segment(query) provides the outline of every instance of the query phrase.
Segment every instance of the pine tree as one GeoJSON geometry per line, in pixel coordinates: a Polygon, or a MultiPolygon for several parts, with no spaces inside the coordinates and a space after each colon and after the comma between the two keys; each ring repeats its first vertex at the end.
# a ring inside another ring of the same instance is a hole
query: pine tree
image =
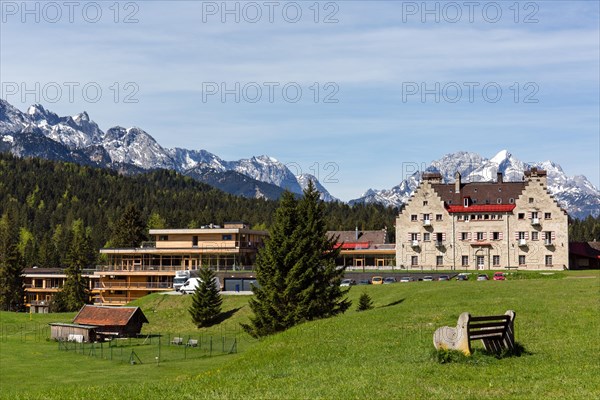
{"type": "Polygon", "coordinates": [[[146,231],[146,224],[142,218],[141,213],[134,204],[130,203],[121,216],[114,225],[111,240],[111,246],[119,248],[126,248],[139,247],[142,242],[146,240],[145,229],[146,231]]]}
{"type": "Polygon", "coordinates": [[[373,305],[371,297],[365,292],[363,292],[359,298],[359,302],[357,307],[357,311],[365,311],[373,308],[373,305]]]}
{"type": "Polygon", "coordinates": [[[11,207],[8,212],[4,214],[0,220],[0,306],[2,310],[13,311],[18,311],[23,305],[22,278],[23,264],[21,255],[18,248],[19,229],[16,222],[15,209],[11,207]]]}
{"type": "Polygon", "coordinates": [[[260,252],[256,264],[257,280],[260,286],[254,288],[255,298],[250,300],[249,304],[254,313],[248,325],[243,325],[244,329],[255,337],[263,336],[284,330],[301,322],[333,316],[346,311],[351,303],[345,297],[347,292],[339,287],[345,268],[337,268],[335,260],[340,250],[335,248],[336,238],[328,237],[324,214],[324,206],[319,193],[311,181],[303,193],[303,198],[297,202],[291,193],[285,192],[275,216],[275,221],[265,246],[260,252]]]}
{"type": "Polygon", "coordinates": [[[208,267],[205,266],[199,269],[199,285],[195,291],[192,298],[192,304],[189,310],[192,320],[198,328],[210,326],[217,321],[221,313],[222,299],[219,290],[216,285],[214,272],[208,267]]]}

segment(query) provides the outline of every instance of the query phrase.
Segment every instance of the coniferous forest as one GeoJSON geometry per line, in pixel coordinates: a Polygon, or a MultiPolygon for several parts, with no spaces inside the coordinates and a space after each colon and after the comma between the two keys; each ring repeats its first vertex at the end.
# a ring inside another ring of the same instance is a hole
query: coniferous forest
{"type": "MultiPolygon", "coordinates": [[[[278,202],[268,200],[243,198],[230,195],[172,171],[160,170],[132,176],[124,176],[112,170],[98,169],[71,163],[57,162],[34,158],[21,159],[6,153],[0,155],[0,216],[10,215],[17,242],[16,246],[21,257],[23,266],[57,267],[68,265],[67,255],[74,233],[79,229],[86,229],[92,247],[97,255],[97,249],[110,245],[114,237],[115,226],[127,208],[133,206],[139,211],[148,228],[196,228],[210,223],[221,224],[226,221],[247,221],[253,228],[268,229],[271,225],[278,202]]],[[[378,205],[359,205],[351,206],[341,203],[325,203],[325,212],[328,229],[333,230],[375,230],[387,227],[390,240],[394,239],[394,223],[398,210],[378,205]]]]}

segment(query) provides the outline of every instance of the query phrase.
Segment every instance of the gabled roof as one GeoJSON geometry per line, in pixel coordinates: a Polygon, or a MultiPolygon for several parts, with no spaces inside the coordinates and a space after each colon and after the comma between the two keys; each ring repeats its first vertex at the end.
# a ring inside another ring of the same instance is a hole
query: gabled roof
{"type": "Polygon", "coordinates": [[[332,238],[339,236],[338,243],[359,243],[382,244],[387,243],[386,238],[387,234],[386,230],[358,231],[358,239],[357,236],[357,232],[354,230],[350,231],[328,231],[327,235],[332,238]]]}
{"type": "Polygon", "coordinates": [[[471,204],[470,208],[474,205],[506,205],[514,203],[523,191],[527,182],[519,181],[521,182],[504,182],[500,183],[494,182],[483,182],[461,183],[459,193],[455,193],[455,184],[433,184],[431,185],[436,192],[447,206],[463,205],[463,199],[466,197],[470,198],[471,204]]]}
{"type": "Polygon", "coordinates": [[[134,316],[139,313],[142,322],[147,323],[149,322],[139,307],[112,307],[102,306],[84,305],[72,322],[75,323],[85,325],[110,326],[126,326],[134,316]]]}

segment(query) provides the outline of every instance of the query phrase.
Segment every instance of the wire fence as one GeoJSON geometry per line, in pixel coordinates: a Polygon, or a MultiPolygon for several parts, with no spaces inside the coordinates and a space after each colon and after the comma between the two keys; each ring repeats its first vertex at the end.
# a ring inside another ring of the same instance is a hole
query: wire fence
{"type": "Polygon", "coordinates": [[[62,340],[57,342],[58,351],[68,351],[87,356],[102,359],[132,364],[158,364],[173,361],[217,356],[235,353],[238,351],[238,337],[232,337],[209,335],[195,335],[149,334],[140,337],[115,339],[109,341],[86,343],[88,342],[66,341],[62,340]]]}
{"type": "Polygon", "coordinates": [[[206,333],[179,334],[167,333],[148,333],[129,338],[113,338],[112,340],[92,342],[83,342],[51,339],[51,328],[47,323],[33,322],[17,323],[0,323],[0,342],[5,343],[12,342],[31,343],[42,342],[48,345],[55,341],[58,350],[106,360],[127,363],[132,365],[143,364],[157,364],[174,361],[218,356],[236,353],[248,347],[249,343],[254,341],[246,335],[234,333],[230,335],[215,333],[210,334],[206,333]]]}

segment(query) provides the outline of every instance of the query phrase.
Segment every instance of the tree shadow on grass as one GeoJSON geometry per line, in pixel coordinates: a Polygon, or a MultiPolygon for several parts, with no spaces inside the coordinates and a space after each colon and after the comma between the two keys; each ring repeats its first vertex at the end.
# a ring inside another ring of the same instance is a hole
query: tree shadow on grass
{"type": "Polygon", "coordinates": [[[235,313],[244,307],[238,307],[224,312],[222,312],[214,319],[214,323],[212,325],[220,324],[221,323],[225,321],[235,315],[235,313]]]}
{"type": "Polygon", "coordinates": [[[402,303],[405,299],[403,298],[396,301],[389,303],[385,305],[380,306],[380,308],[394,306],[402,303]]]}

